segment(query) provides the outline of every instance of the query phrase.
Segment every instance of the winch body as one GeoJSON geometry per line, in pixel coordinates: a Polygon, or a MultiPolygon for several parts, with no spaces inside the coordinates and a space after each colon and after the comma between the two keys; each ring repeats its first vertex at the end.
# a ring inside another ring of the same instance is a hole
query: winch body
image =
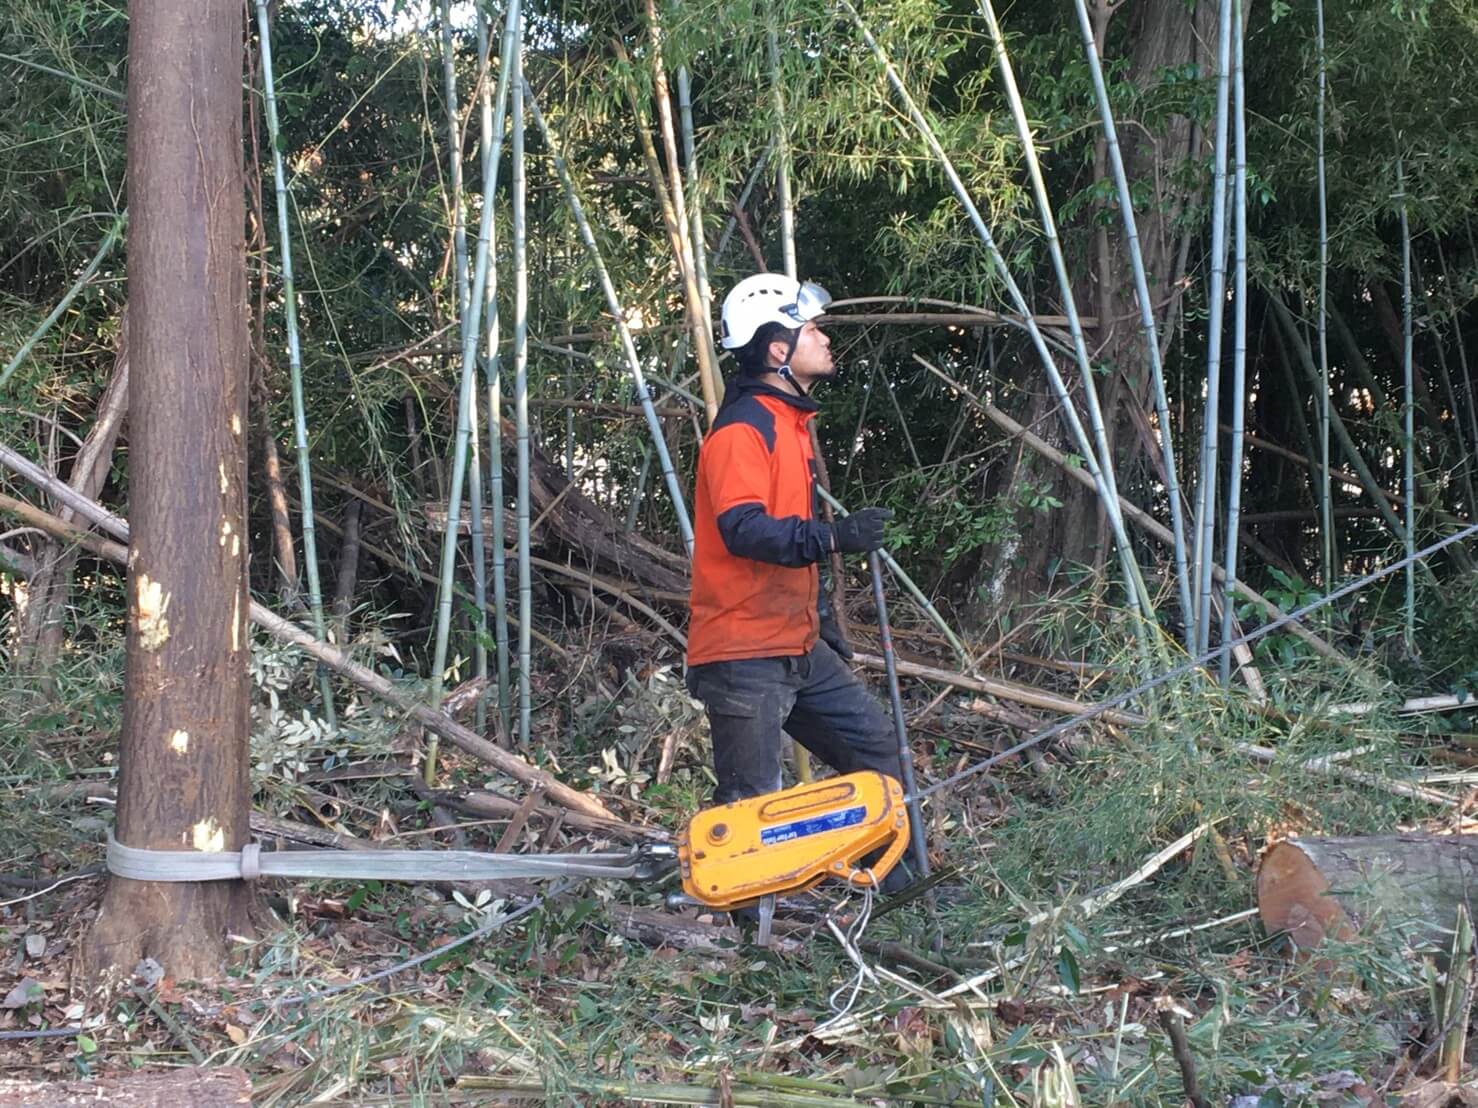
{"type": "Polygon", "coordinates": [[[678,841],[678,855],[684,892],[708,906],[725,909],[743,906],[767,896],[789,894],[809,889],[830,876],[865,887],[884,878],[908,847],[910,826],[902,786],[896,779],[874,771],[860,771],[706,809],[692,818],[678,841]],[[882,853],[865,868],[858,868],[862,858],[880,849],[882,853]]]}

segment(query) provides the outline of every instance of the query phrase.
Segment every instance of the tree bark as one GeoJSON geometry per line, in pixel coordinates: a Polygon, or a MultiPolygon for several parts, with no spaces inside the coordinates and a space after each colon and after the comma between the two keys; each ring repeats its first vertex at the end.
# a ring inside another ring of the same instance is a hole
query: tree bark
{"type": "Polygon", "coordinates": [[[362,501],[356,497],[351,497],[345,505],[345,516],[332,611],[338,642],[342,645],[349,641],[349,623],[356,589],[361,548],[360,533],[362,501]]]}
{"type": "MultiPolygon", "coordinates": [[[[246,538],[245,534],[247,337],[242,160],[243,10],[238,0],[133,0],[130,6],[128,137],[131,445],[127,649],[116,835],[132,847],[210,852],[240,849],[249,836],[246,538]]],[[[249,934],[247,885],[240,882],[166,884],[111,879],[83,953],[83,967],[105,985],[151,956],[175,979],[210,978],[222,972],[232,934],[249,934]]]]}
{"type": "Polygon", "coordinates": [[[1416,833],[1371,837],[1292,839],[1277,843],[1262,856],[1256,879],[1258,909],[1265,927],[1270,932],[1286,931],[1300,949],[1314,948],[1327,936],[1344,939],[1375,919],[1388,926],[1415,925],[1415,942],[1446,947],[1451,937],[1441,932],[1454,926],[1457,905],[1478,895],[1478,836],[1438,836],[1416,833]]]}

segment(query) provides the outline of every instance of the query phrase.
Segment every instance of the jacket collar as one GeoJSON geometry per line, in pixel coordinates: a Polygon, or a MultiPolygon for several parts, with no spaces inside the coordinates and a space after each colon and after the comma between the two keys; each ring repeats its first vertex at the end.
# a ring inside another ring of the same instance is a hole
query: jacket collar
{"type": "Polygon", "coordinates": [[[748,374],[738,373],[727,380],[722,408],[747,395],[772,397],[797,410],[802,416],[814,414],[819,410],[819,405],[815,399],[808,395],[797,395],[764,382],[748,374]]]}

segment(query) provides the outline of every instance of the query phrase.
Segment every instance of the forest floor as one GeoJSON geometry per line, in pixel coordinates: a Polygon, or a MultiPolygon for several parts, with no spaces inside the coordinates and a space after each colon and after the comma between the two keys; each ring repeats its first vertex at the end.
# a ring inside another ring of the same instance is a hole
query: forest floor
{"type": "MultiPolygon", "coordinates": [[[[257,1105],[414,1103],[685,1104],[1183,1104],[1192,1073],[1202,1102],[1237,1106],[1449,1101],[1449,1088],[1435,1083],[1426,961],[1387,934],[1365,933],[1315,959],[1293,957],[1285,937],[1265,934],[1254,910],[1253,874],[1262,849],[1288,835],[1468,830],[1468,777],[1430,759],[1432,725],[1396,716],[1401,694],[1370,666],[1346,671],[1276,649],[1260,659],[1271,706],[1189,677],[1140,705],[1150,725],[1085,724],[1033,757],[1016,758],[933,798],[927,815],[935,867],[954,867],[946,894],[876,913],[863,934],[862,977],[823,916],[854,921],[862,898],[833,892],[786,913],[773,947],[763,950],[710,914],[664,912],[663,889],[613,881],[450,889],[369,883],[264,882],[256,935],[240,937],[238,960],[220,981],[178,982],[142,966],[133,985],[102,999],[72,977],[72,958],[98,901],[123,666],[118,645],[61,669],[51,697],[14,678],[0,692],[0,811],[0,902],[0,1033],[73,1028],[61,1036],[0,1040],[5,1075],[59,1080],[195,1064],[244,1068],[257,1105]],[[1384,780],[1426,779],[1457,802],[1438,807],[1309,770],[1314,758],[1354,750],[1359,768],[1384,780]],[[372,975],[477,930],[479,937],[433,959],[375,979],[372,975]],[[1334,717],[1330,704],[1374,700],[1366,715],[1334,717]],[[1271,764],[1246,759],[1236,743],[1275,748],[1271,764]]],[[[578,675],[546,670],[535,686],[537,759],[637,823],[672,830],[707,799],[705,726],[674,665],[655,665],[616,641],[590,644],[590,667],[578,675]],[[618,693],[614,701],[592,692],[599,677],[618,693]]],[[[264,642],[254,655],[257,810],[271,816],[398,847],[447,845],[453,837],[404,781],[410,747],[398,721],[364,700],[339,705],[345,731],[329,735],[300,705],[311,701],[311,672],[264,642]]],[[[941,696],[912,683],[905,696],[920,775],[927,784],[997,750],[1055,718],[957,690],[941,696]]],[[[1110,648],[1112,627],[1053,666],[1000,651],[980,670],[1090,702],[1133,685],[1133,656],[1110,648]]],[[[504,850],[613,849],[543,808],[504,850]]],[[[463,799],[507,788],[477,764],[453,756],[442,772],[463,799]]],[[[501,844],[509,818],[475,818],[463,809],[456,834],[475,850],[501,844]]],[[[1446,734],[1473,729],[1472,711],[1441,717],[1446,734]]]]}

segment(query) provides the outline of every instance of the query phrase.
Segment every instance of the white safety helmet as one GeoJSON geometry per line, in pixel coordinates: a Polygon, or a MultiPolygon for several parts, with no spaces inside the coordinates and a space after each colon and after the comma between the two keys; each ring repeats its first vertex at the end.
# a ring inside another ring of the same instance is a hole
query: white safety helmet
{"type": "Polygon", "coordinates": [[[812,282],[803,283],[782,274],[760,273],[742,280],[726,296],[722,311],[722,346],[727,349],[736,350],[748,345],[758,330],[767,323],[775,323],[794,331],[823,313],[831,298],[824,288],[812,282]]]}

